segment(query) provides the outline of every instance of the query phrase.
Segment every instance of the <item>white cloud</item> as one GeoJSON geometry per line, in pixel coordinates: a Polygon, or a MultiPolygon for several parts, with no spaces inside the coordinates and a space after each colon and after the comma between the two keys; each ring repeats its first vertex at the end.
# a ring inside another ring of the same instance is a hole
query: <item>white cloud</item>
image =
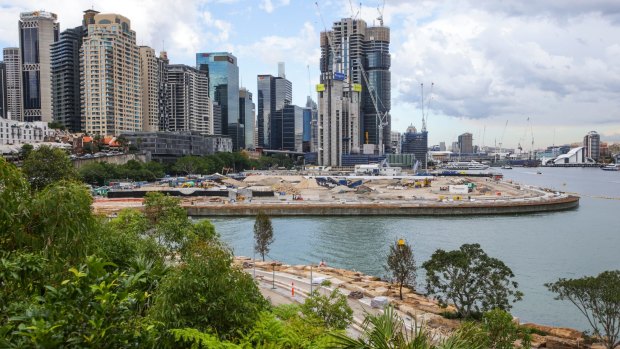
{"type": "Polygon", "coordinates": [[[274,0],[262,0],[259,6],[259,8],[263,10],[268,13],[273,13],[276,8],[286,6],[290,4],[290,0],[281,0],[277,1],[274,5],[274,0]]]}

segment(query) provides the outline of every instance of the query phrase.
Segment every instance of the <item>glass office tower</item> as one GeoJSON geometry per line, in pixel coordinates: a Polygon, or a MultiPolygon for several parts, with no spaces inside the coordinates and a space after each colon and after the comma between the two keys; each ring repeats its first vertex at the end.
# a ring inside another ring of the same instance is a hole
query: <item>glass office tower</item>
{"type": "Polygon", "coordinates": [[[215,52],[211,53],[196,53],[196,65],[199,70],[208,71],[209,77],[209,95],[214,103],[218,103],[221,109],[221,133],[230,136],[233,141],[233,148],[237,150],[244,147],[244,127],[243,123],[240,119],[239,104],[239,70],[237,64],[237,58],[230,53],[224,52],[215,52]]]}
{"type": "Polygon", "coordinates": [[[39,121],[52,122],[52,116],[51,56],[50,46],[59,39],[59,27],[56,14],[43,11],[34,11],[20,13],[19,30],[22,83],[23,113],[24,121],[39,121]]]}

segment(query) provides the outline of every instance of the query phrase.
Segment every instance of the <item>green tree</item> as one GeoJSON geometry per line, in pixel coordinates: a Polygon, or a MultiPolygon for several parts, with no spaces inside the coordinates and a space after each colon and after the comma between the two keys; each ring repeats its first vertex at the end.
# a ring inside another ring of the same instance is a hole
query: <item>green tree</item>
{"type": "Polygon", "coordinates": [[[0,157],[0,250],[12,250],[17,248],[29,222],[31,195],[29,183],[27,182],[22,173],[16,166],[8,162],[2,157],[0,157]]]}
{"type": "Polygon", "coordinates": [[[38,190],[42,189],[51,183],[63,180],[72,180],[77,179],[77,174],[68,156],[63,150],[46,146],[42,146],[37,149],[32,151],[25,160],[22,169],[33,189],[38,190]]]}
{"type": "Polygon", "coordinates": [[[255,238],[254,250],[261,255],[263,262],[265,259],[265,254],[268,254],[270,250],[270,244],[274,242],[272,223],[270,218],[262,212],[259,212],[256,218],[254,225],[254,240],[255,238]]]}
{"type": "Polygon", "coordinates": [[[344,295],[336,288],[328,295],[322,295],[319,290],[315,290],[304,302],[301,307],[301,311],[306,317],[310,317],[314,316],[318,317],[327,328],[344,330],[351,322],[353,318],[353,312],[348,304],[346,295],[344,295]]]}
{"type": "Polygon", "coordinates": [[[402,290],[403,286],[407,286],[411,288],[415,288],[415,281],[417,273],[417,269],[412,248],[404,242],[397,241],[390,246],[390,251],[387,257],[387,265],[384,266],[385,271],[391,274],[398,284],[399,286],[399,291],[400,299],[403,300],[402,290]]]}
{"type": "Polygon", "coordinates": [[[483,314],[482,324],[482,328],[488,340],[487,347],[491,349],[513,349],[515,341],[521,340],[521,347],[526,348],[531,348],[531,341],[529,333],[522,331],[518,325],[514,320],[511,314],[501,309],[494,309],[483,314]]]}
{"type": "Polygon", "coordinates": [[[434,343],[433,336],[429,334],[424,324],[419,325],[415,323],[409,330],[405,325],[403,319],[397,314],[393,307],[388,306],[383,313],[377,315],[367,314],[362,325],[362,332],[360,337],[356,339],[351,338],[343,333],[335,333],[331,335],[335,338],[335,342],[332,348],[347,349],[375,349],[379,348],[404,349],[486,349],[486,341],[480,335],[480,330],[469,327],[463,330],[459,329],[455,334],[435,345],[434,343]]]}
{"type": "Polygon", "coordinates": [[[122,348],[131,347],[143,347],[154,344],[154,330],[136,311],[142,303],[147,301],[149,294],[144,291],[143,284],[146,279],[145,272],[129,273],[118,270],[112,265],[94,257],[89,257],[86,262],[77,268],[70,268],[67,278],[57,285],[46,285],[44,294],[38,297],[33,304],[8,319],[4,342],[0,344],[9,347],[27,347],[46,348],[69,347],[122,348]]]}
{"type": "Polygon", "coordinates": [[[498,259],[490,257],[482,250],[479,244],[464,244],[457,250],[447,252],[440,249],[434,252],[430,259],[424,263],[423,267],[426,271],[426,281],[428,293],[436,297],[439,302],[445,307],[450,301],[455,307],[459,315],[466,319],[486,311],[496,308],[508,311],[511,307],[511,303],[522,299],[523,294],[519,291],[517,282],[513,281],[514,275],[511,269],[498,259]]]}
{"type": "Polygon", "coordinates": [[[194,156],[184,156],[176,161],[174,168],[176,172],[184,174],[195,174],[201,172],[205,172],[205,168],[204,161],[200,157],[194,156]]]}
{"type": "Polygon", "coordinates": [[[574,304],[578,309],[586,318],[593,330],[595,335],[600,337],[607,349],[613,349],[620,344],[620,270],[613,271],[605,271],[596,276],[588,276],[576,279],[569,279],[561,278],[554,283],[550,283],[544,284],[548,289],[556,294],[556,299],[561,300],[567,300],[574,304]]]}
{"type": "Polygon", "coordinates": [[[23,144],[20,151],[20,152],[21,157],[25,160],[32,151],[34,149],[32,145],[30,144],[23,144]]]}
{"type": "Polygon", "coordinates": [[[165,276],[156,294],[152,314],[154,319],[163,323],[166,329],[180,329],[188,327],[205,332],[214,332],[222,339],[238,337],[239,331],[248,331],[258,318],[260,312],[267,309],[268,303],[262,296],[251,276],[232,264],[232,254],[216,242],[195,242],[182,254],[180,263],[165,276]]]}

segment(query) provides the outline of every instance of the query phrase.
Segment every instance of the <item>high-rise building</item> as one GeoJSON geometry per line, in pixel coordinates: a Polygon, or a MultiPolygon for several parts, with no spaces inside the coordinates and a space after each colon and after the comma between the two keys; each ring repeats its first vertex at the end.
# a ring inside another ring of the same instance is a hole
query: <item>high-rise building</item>
{"type": "Polygon", "coordinates": [[[59,27],[56,14],[43,11],[21,12],[18,25],[20,42],[22,85],[23,111],[23,121],[38,121],[51,122],[53,114],[52,109],[51,62],[51,45],[59,39],[59,27]]]}
{"type": "Polygon", "coordinates": [[[257,114],[259,146],[270,149],[276,149],[271,145],[276,143],[281,144],[280,138],[277,132],[271,132],[274,125],[274,120],[272,120],[276,113],[286,106],[292,103],[292,83],[283,76],[285,76],[282,65],[279,68],[281,76],[275,77],[271,75],[258,75],[257,80],[257,88],[258,92],[257,105],[257,114]]]}
{"type": "Polygon", "coordinates": [[[161,52],[160,57],[156,57],[154,49],[147,46],[140,46],[139,50],[140,54],[142,109],[142,117],[143,123],[142,130],[146,132],[153,132],[161,130],[167,130],[169,115],[167,105],[166,85],[168,73],[168,61],[166,52],[161,52]]]}
{"type": "Polygon", "coordinates": [[[169,99],[170,108],[169,131],[194,131],[204,134],[209,135],[213,134],[213,116],[209,94],[209,79],[206,71],[202,71],[186,65],[178,64],[168,65],[168,88],[170,92],[169,99]]]}
{"type": "Polygon", "coordinates": [[[299,152],[303,152],[303,134],[304,108],[289,104],[274,113],[272,117],[272,124],[271,131],[272,135],[271,140],[271,149],[294,151],[299,152]]]}
{"type": "Polygon", "coordinates": [[[465,133],[458,136],[459,152],[463,154],[470,154],[474,153],[473,142],[473,135],[470,133],[465,133]]]}
{"type": "Polygon", "coordinates": [[[0,62],[0,118],[7,118],[6,113],[7,115],[7,96],[6,91],[7,87],[6,80],[6,67],[4,63],[5,62],[0,62]]]}
{"type": "Polygon", "coordinates": [[[600,156],[600,135],[595,131],[591,131],[584,136],[583,145],[585,148],[585,156],[599,162],[600,156]]]}
{"type": "MultiPolygon", "coordinates": [[[[389,44],[390,40],[390,31],[388,27],[367,27],[366,21],[346,18],[334,23],[331,31],[321,33],[320,43],[321,47],[321,83],[326,86],[327,77],[337,81],[344,81],[345,88],[343,91],[361,92],[360,100],[358,124],[354,125],[363,136],[353,148],[360,148],[363,142],[367,144],[378,144],[381,139],[382,144],[374,148],[380,151],[390,148],[391,119],[389,113],[391,106],[391,98],[390,91],[391,85],[389,44]],[[379,135],[379,129],[383,130],[381,138],[379,135]],[[354,91],[352,86],[357,86],[354,91]]],[[[319,110],[324,109],[319,105],[319,110]]]]}
{"type": "Polygon", "coordinates": [[[306,109],[310,111],[310,138],[309,143],[310,141],[308,152],[318,152],[318,107],[316,103],[312,100],[311,96],[307,96],[306,109]]]}
{"type": "Polygon", "coordinates": [[[23,121],[23,114],[21,72],[21,60],[19,50],[19,48],[12,47],[3,49],[3,57],[6,68],[6,90],[7,100],[6,115],[8,119],[19,121],[23,121]]]}
{"type": "Polygon", "coordinates": [[[422,168],[426,168],[427,163],[428,145],[428,132],[426,131],[417,132],[417,129],[412,125],[410,125],[402,136],[402,140],[401,151],[402,154],[413,154],[415,159],[414,160],[419,162],[419,163],[422,168]]]}
{"type": "Polygon", "coordinates": [[[442,151],[446,151],[446,146],[445,142],[440,142],[439,146],[439,150],[442,151]]]}
{"type": "Polygon", "coordinates": [[[230,53],[224,52],[216,52],[212,53],[196,53],[196,65],[199,70],[204,70],[208,71],[209,81],[209,93],[212,101],[218,103],[221,109],[221,116],[222,134],[232,136],[234,150],[236,150],[243,146],[243,140],[239,138],[243,135],[243,127],[239,117],[239,70],[237,64],[237,58],[230,53]]]}
{"type": "Polygon", "coordinates": [[[400,132],[392,131],[391,134],[390,143],[391,149],[391,153],[398,154],[400,153],[401,149],[402,140],[402,136],[400,132]]]}
{"type": "Polygon", "coordinates": [[[360,153],[359,117],[360,105],[360,94],[358,84],[349,84],[330,73],[324,73],[321,77],[321,84],[317,85],[318,99],[318,132],[317,136],[318,144],[318,164],[324,166],[342,166],[342,154],[360,153]]]}
{"type": "Polygon", "coordinates": [[[87,33],[83,40],[83,44],[80,51],[82,91],[82,113],[84,120],[83,130],[89,134],[112,135],[118,135],[123,132],[141,131],[143,126],[142,113],[142,101],[140,71],[140,58],[139,49],[136,43],[136,33],[131,28],[130,19],[118,14],[96,14],[93,18],[94,23],[88,24],[87,33]]]}
{"type": "Polygon", "coordinates": [[[166,51],[161,51],[157,63],[158,67],[157,72],[158,73],[157,80],[158,105],[159,127],[159,131],[164,131],[169,130],[170,108],[168,82],[168,70],[169,60],[166,51]]]}
{"type": "Polygon", "coordinates": [[[244,137],[245,144],[244,147],[246,149],[254,149],[255,139],[254,141],[255,125],[255,105],[252,100],[252,93],[245,88],[242,87],[239,92],[239,105],[240,119],[243,123],[245,132],[244,137]]]}
{"type": "Polygon", "coordinates": [[[72,132],[80,132],[82,127],[81,112],[80,87],[80,56],[79,51],[82,45],[82,39],[85,33],[85,28],[82,26],[74,28],[70,28],[60,33],[60,39],[51,45],[51,64],[53,120],[58,122],[72,132]]]}

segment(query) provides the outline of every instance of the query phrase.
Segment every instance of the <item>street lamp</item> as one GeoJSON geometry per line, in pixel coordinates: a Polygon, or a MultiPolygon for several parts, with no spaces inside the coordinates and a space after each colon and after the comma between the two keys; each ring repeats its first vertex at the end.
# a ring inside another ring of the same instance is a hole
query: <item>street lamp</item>
{"type": "Polygon", "coordinates": [[[276,290],[275,283],[275,267],[276,263],[274,262],[272,262],[272,289],[276,290]]]}

